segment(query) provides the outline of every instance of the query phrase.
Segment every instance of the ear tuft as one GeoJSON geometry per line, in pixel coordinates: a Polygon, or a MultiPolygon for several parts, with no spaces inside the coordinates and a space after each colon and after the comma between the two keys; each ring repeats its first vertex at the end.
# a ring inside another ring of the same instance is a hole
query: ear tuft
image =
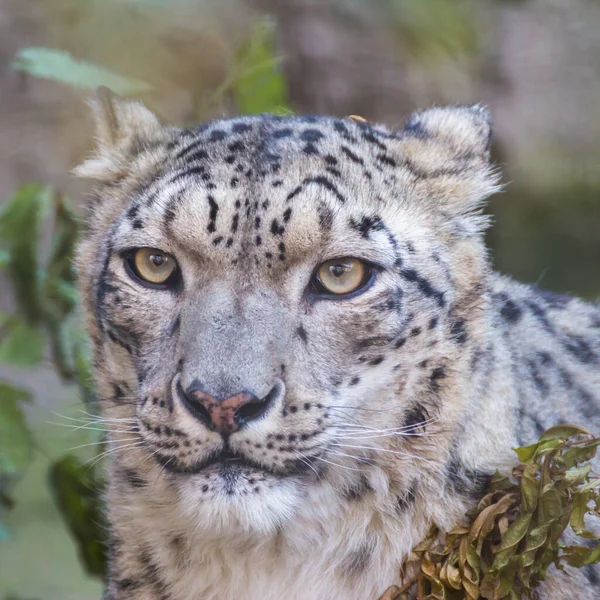
{"type": "Polygon", "coordinates": [[[157,117],[141,103],[134,101],[122,100],[106,87],[99,87],[95,97],[89,101],[94,119],[96,146],[94,155],[73,171],[77,176],[103,180],[113,179],[123,172],[133,157],[148,147],[164,139],[165,131],[157,117]]]}
{"type": "Polygon", "coordinates": [[[408,121],[403,131],[404,134],[425,138],[430,137],[446,143],[458,154],[484,154],[489,153],[491,141],[491,117],[487,109],[478,104],[469,106],[463,106],[432,108],[412,115],[408,121]]]}
{"type": "Polygon", "coordinates": [[[499,173],[490,163],[491,121],[488,111],[479,105],[440,108],[434,108],[413,114],[399,135],[403,157],[408,168],[416,177],[415,187],[423,200],[438,210],[451,209],[454,214],[465,214],[479,210],[484,199],[499,190],[499,173]]]}
{"type": "Polygon", "coordinates": [[[108,87],[102,86],[96,90],[96,100],[92,105],[95,117],[97,134],[98,138],[106,144],[115,144],[118,139],[118,133],[119,125],[116,114],[115,105],[117,97],[108,87]]]}

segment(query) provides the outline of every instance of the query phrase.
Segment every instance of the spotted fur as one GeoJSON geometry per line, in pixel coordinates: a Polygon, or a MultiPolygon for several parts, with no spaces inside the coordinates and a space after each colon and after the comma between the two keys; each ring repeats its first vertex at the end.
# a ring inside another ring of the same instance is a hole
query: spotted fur
{"type": "MultiPolygon", "coordinates": [[[[393,129],[345,118],[257,116],[215,121],[189,131],[165,127],[141,104],[103,99],[95,104],[98,132],[96,153],[77,172],[97,182],[77,260],[103,414],[112,429],[107,505],[112,537],[106,599],[197,600],[365,600],[377,598],[389,584],[399,583],[399,565],[433,523],[447,529],[458,522],[498,468],[506,472],[515,459],[511,447],[530,442],[544,429],[559,422],[583,423],[598,433],[600,396],[600,308],[518,283],[492,272],[482,238],[487,222],[480,203],[498,188],[498,175],[489,162],[490,123],[482,107],[436,108],[414,115],[403,128],[393,129]],[[180,391],[197,384],[217,399],[245,392],[261,398],[276,389],[269,412],[224,438],[186,408],[180,391]],[[374,264],[374,282],[360,294],[340,301],[312,294],[309,282],[316,266],[330,258],[353,256],[374,264]],[[184,284],[176,291],[147,289],[129,277],[122,256],[129,248],[152,246],[174,255],[180,266],[184,284]]],[[[598,573],[590,567],[565,583],[554,572],[541,596],[549,600],[592,599],[600,594],[598,573]]]]}

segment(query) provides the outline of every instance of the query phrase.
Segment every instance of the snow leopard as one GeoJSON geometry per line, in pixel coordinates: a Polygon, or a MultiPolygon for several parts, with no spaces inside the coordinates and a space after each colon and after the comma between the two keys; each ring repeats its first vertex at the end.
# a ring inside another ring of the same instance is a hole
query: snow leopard
{"type": "MultiPolygon", "coordinates": [[[[482,105],[435,107],[414,113],[401,125],[388,127],[353,117],[257,115],[218,119],[187,130],[165,125],[140,102],[118,99],[102,90],[92,104],[96,125],[95,149],[76,174],[94,181],[76,260],[103,422],[109,430],[106,507],[109,526],[107,600],[376,600],[391,584],[402,584],[400,566],[433,525],[448,531],[474,506],[496,471],[509,473],[517,460],[512,448],[535,441],[544,430],[559,423],[581,424],[597,434],[600,430],[600,307],[518,282],[494,272],[483,238],[489,222],[484,200],[500,189],[500,174],[490,159],[491,124],[488,112],[482,105]]],[[[590,600],[600,597],[600,574],[590,565],[569,575],[554,570],[538,592],[546,600],[590,600]]]]}

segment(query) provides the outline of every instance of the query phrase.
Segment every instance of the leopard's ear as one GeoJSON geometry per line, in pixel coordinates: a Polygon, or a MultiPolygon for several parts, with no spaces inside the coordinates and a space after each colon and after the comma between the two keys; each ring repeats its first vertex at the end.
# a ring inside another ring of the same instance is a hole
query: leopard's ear
{"type": "Polygon", "coordinates": [[[490,162],[491,120],[488,111],[479,105],[429,109],[412,115],[398,135],[401,141],[402,153],[409,167],[416,175],[421,194],[440,207],[452,207],[459,212],[467,212],[480,205],[481,201],[498,190],[500,175],[490,162]]]}
{"type": "Polygon", "coordinates": [[[95,149],[92,156],[73,171],[77,176],[105,181],[114,179],[123,173],[131,159],[145,149],[165,139],[165,129],[156,116],[139,102],[119,99],[106,86],[97,89],[96,97],[89,101],[95,122],[95,149]]]}

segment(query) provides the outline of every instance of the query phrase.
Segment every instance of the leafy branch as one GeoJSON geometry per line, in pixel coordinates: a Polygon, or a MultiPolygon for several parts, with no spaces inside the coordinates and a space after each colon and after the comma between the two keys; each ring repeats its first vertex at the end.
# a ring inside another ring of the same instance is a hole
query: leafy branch
{"type": "Polygon", "coordinates": [[[560,425],[547,430],[536,443],[515,449],[519,462],[509,478],[496,473],[489,488],[473,512],[467,515],[469,524],[457,526],[446,534],[433,526],[426,538],[414,550],[402,569],[404,586],[388,588],[380,600],[406,600],[410,597],[419,600],[515,600],[535,598],[535,590],[546,577],[549,568],[553,565],[562,570],[565,566],[580,567],[600,562],[600,538],[585,526],[586,515],[600,516],[600,479],[593,477],[590,461],[595,457],[600,440],[585,429],[569,425],[560,425]],[[569,538],[562,537],[569,528],[569,538]],[[572,538],[577,540],[573,543],[566,542],[572,538]]]}

